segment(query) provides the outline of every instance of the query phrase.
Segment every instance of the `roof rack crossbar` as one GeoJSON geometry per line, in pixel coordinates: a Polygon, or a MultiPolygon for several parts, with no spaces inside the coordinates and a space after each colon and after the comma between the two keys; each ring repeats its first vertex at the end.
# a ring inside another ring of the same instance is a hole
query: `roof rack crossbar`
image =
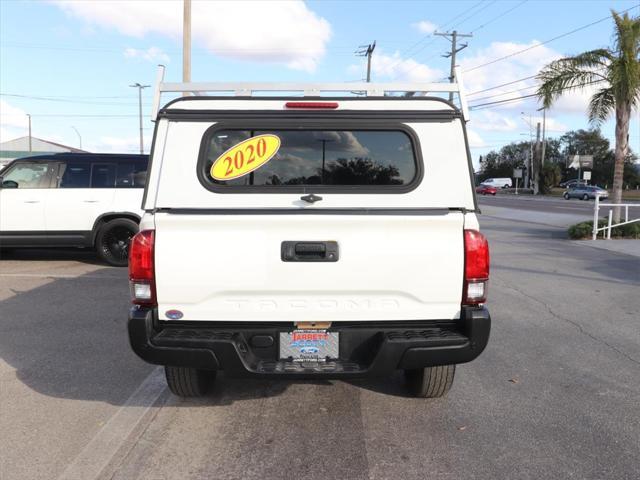
{"type": "Polygon", "coordinates": [[[289,94],[302,93],[303,97],[317,97],[326,92],[358,92],[370,97],[384,97],[386,93],[410,93],[415,96],[437,93],[458,93],[464,118],[468,121],[468,109],[465,97],[460,71],[457,67],[455,74],[456,78],[456,83],[429,83],[407,82],[371,83],[360,82],[356,83],[303,83],[281,82],[189,82],[185,83],[171,82],[164,82],[164,66],[159,64],[156,87],[151,117],[154,122],[160,107],[161,94],[166,92],[199,95],[215,93],[232,94],[237,97],[250,97],[259,92],[267,93],[272,92],[277,92],[289,94]]]}

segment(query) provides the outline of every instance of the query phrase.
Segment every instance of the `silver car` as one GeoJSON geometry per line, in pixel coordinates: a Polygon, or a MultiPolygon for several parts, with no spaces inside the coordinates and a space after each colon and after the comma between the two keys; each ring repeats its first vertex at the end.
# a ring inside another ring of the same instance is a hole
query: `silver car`
{"type": "Polygon", "coordinates": [[[582,200],[586,200],[595,199],[597,194],[601,199],[608,199],[608,191],[599,187],[595,186],[579,185],[574,188],[572,188],[566,191],[563,196],[567,201],[571,198],[578,198],[582,200]]]}

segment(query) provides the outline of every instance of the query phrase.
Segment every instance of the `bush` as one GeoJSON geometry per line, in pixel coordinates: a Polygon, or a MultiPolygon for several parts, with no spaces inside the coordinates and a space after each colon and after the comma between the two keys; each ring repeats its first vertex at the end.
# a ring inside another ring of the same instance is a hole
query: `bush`
{"type": "MultiPolygon", "coordinates": [[[[612,238],[640,239],[640,223],[637,222],[612,228],[611,235],[612,238]]],[[[569,239],[584,239],[592,237],[593,221],[586,221],[570,226],[568,230],[569,239]]],[[[604,227],[608,225],[608,219],[600,219],[598,223],[599,228],[604,227]]],[[[599,238],[601,238],[604,232],[599,232],[599,238]]]]}

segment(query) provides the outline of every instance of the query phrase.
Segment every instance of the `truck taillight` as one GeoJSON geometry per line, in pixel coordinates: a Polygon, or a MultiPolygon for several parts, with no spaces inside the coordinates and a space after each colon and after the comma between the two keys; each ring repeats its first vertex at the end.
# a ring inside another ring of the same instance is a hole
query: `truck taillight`
{"type": "Polygon", "coordinates": [[[317,102],[297,101],[285,102],[285,108],[290,109],[310,109],[314,110],[321,109],[337,109],[339,105],[337,102],[317,102]]]}
{"type": "Polygon", "coordinates": [[[138,233],[132,238],[129,250],[129,277],[132,303],[137,305],[156,306],[155,278],[154,271],[154,242],[155,236],[153,230],[143,230],[138,233]]]}
{"type": "Polygon", "coordinates": [[[486,239],[479,231],[473,230],[464,230],[464,237],[465,258],[464,273],[463,299],[462,303],[466,305],[475,305],[484,303],[486,301],[489,276],[489,272],[490,256],[488,243],[486,239]]]}

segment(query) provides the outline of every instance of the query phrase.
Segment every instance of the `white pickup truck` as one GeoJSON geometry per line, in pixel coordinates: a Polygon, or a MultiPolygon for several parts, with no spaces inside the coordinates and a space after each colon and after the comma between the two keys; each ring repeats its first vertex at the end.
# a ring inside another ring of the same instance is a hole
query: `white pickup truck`
{"type": "MultiPolygon", "coordinates": [[[[309,377],[351,378],[404,371],[410,391],[423,398],[444,396],[452,384],[456,365],[475,359],[487,345],[491,319],[485,306],[489,268],[488,242],[478,230],[477,209],[463,110],[437,96],[385,96],[386,91],[458,91],[459,84],[450,84],[385,86],[373,84],[329,86],[184,84],[183,89],[201,92],[236,90],[237,96],[188,96],[173,100],[158,112],[139,233],[131,241],[129,270],[133,304],[128,323],[131,346],[143,360],[165,366],[168,386],[177,396],[203,396],[219,369],[228,376],[309,377]],[[361,90],[366,96],[318,96],[319,90],[361,90]],[[285,90],[289,96],[251,96],[251,90],[285,90]],[[306,96],[294,96],[290,91],[304,89],[306,96]]],[[[164,91],[181,91],[180,85],[159,82],[157,97],[164,91]]]]}

